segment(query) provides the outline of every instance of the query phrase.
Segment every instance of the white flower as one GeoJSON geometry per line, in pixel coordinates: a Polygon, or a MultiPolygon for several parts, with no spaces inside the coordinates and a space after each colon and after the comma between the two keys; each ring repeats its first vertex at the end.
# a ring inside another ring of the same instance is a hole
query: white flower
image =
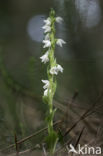
{"type": "Polygon", "coordinates": [[[43,48],[51,47],[51,43],[50,40],[43,40],[44,45],[43,48]]]}
{"type": "Polygon", "coordinates": [[[44,21],[45,24],[50,26],[51,24],[51,20],[52,19],[48,18],[45,20],[44,21]]]}
{"type": "Polygon", "coordinates": [[[56,65],[54,68],[53,66],[50,70],[50,74],[52,74],[53,76],[53,74],[57,75],[58,74],[57,71],[56,65]]]}
{"type": "Polygon", "coordinates": [[[59,71],[62,72],[63,72],[63,70],[62,66],[58,64],[59,65],[52,67],[50,70],[50,72],[53,76],[53,74],[57,75],[59,71]]]}
{"type": "Polygon", "coordinates": [[[45,30],[44,33],[52,32],[51,31],[51,27],[48,26],[45,30]]]}
{"type": "Polygon", "coordinates": [[[48,89],[44,90],[44,96],[47,96],[49,92],[50,93],[51,93],[51,89],[48,89]]]}
{"type": "Polygon", "coordinates": [[[62,17],[56,17],[56,22],[58,23],[62,23],[63,19],[62,17]]]}
{"type": "Polygon", "coordinates": [[[42,81],[44,84],[43,88],[45,89],[44,92],[44,96],[47,96],[49,91],[50,94],[51,90],[50,88],[49,90],[50,84],[51,83],[47,80],[42,80],[42,81]]]}
{"type": "Polygon", "coordinates": [[[61,65],[59,65],[58,63],[57,68],[58,73],[60,71],[62,73],[63,73],[63,69],[61,65]]]}
{"type": "Polygon", "coordinates": [[[49,51],[47,51],[44,55],[40,57],[42,63],[43,61],[44,63],[44,64],[49,61],[48,54],[49,56],[49,51]]]}
{"type": "Polygon", "coordinates": [[[42,81],[45,85],[43,87],[44,89],[48,89],[50,85],[50,82],[47,80],[42,80],[42,81]]]}
{"type": "Polygon", "coordinates": [[[45,40],[49,40],[50,39],[49,34],[48,32],[45,36],[45,40]]]}
{"type": "Polygon", "coordinates": [[[60,46],[61,48],[63,44],[67,44],[66,43],[65,41],[61,39],[57,39],[57,40],[56,44],[60,46]]]}
{"type": "Polygon", "coordinates": [[[51,31],[51,27],[47,25],[45,25],[41,28],[45,30],[44,33],[47,33],[51,31]]]}
{"type": "Polygon", "coordinates": [[[47,96],[48,94],[48,90],[47,88],[44,92],[44,96],[47,96]]]}

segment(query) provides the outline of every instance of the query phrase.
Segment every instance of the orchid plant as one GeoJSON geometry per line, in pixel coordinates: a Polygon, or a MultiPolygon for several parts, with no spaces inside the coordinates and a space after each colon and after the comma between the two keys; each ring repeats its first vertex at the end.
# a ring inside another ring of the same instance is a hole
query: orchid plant
{"type": "Polygon", "coordinates": [[[60,17],[55,17],[55,11],[52,9],[51,9],[49,17],[45,20],[44,21],[45,25],[42,27],[44,30],[44,37],[45,35],[43,42],[44,55],[40,57],[42,63],[46,64],[48,62],[47,71],[48,80],[42,80],[42,81],[44,84],[43,88],[44,90],[43,100],[48,104],[48,114],[47,118],[48,128],[48,138],[47,136],[46,140],[48,143],[48,147],[50,151],[50,153],[54,153],[56,145],[58,140],[58,136],[56,132],[54,131],[53,126],[53,121],[54,115],[56,111],[56,109],[53,109],[53,99],[56,89],[57,84],[56,81],[56,74],[57,76],[59,72],[63,73],[63,67],[61,65],[57,64],[56,59],[54,55],[56,45],[60,46],[60,47],[64,46],[62,45],[67,43],[65,41],[61,39],[57,39],[55,36],[56,31],[55,28],[55,22],[59,23],[59,24],[64,20],[60,17]]]}

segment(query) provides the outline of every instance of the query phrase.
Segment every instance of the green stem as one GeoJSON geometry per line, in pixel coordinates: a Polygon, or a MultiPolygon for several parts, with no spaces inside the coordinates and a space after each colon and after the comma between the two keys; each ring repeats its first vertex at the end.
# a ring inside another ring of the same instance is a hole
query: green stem
{"type": "MultiPolygon", "coordinates": [[[[54,114],[53,105],[53,100],[54,94],[55,92],[53,86],[54,88],[54,75],[51,74],[47,72],[48,74],[48,79],[50,83],[50,93],[47,94],[49,94],[48,97],[49,95],[48,101],[49,109],[49,113],[50,119],[48,121],[48,133],[50,137],[53,133],[54,132],[53,127],[53,112],[54,114]]],[[[50,67],[49,72],[50,70],[54,65],[55,61],[54,55],[55,47],[55,24],[54,15],[53,17],[52,12],[50,16],[51,18],[51,31],[50,35],[51,47],[49,50],[50,50],[49,61],[50,59],[50,64],[49,69],[50,67]]],[[[54,153],[57,141],[57,138],[56,140],[50,149],[51,156],[52,154],[53,156],[53,152],[54,153]]],[[[52,139],[53,139],[52,137],[50,144],[52,144],[52,139]]]]}

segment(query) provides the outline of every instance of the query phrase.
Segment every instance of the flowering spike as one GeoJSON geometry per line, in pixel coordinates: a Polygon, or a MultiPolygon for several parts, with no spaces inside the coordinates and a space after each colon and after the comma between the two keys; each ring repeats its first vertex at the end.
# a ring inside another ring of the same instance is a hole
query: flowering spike
{"type": "Polygon", "coordinates": [[[56,39],[55,34],[55,22],[60,23],[64,20],[60,17],[55,17],[55,11],[52,9],[51,8],[50,15],[46,20],[44,20],[45,25],[42,27],[44,30],[44,37],[45,35],[43,42],[43,47],[46,52],[43,56],[40,57],[41,61],[42,62],[44,63],[49,62],[49,67],[48,65],[47,72],[48,80],[42,80],[43,84],[44,82],[43,90],[44,88],[44,93],[43,98],[48,104],[48,114],[49,114],[47,118],[49,119],[48,122],[48,136],[50,144],[50,149],[49,149],[52,154],[54,153],[58,138],[58,137],[56,133],[53,128],[53,119],[55,112],[55,110],[53,108],[53,99],[56,89],[56,74],[57,76],[60,71],[62,74],[63,70],[62,66],[56,63],[56,59],[55,59],[54,55],[56,44],[62,47],[63,44],[67,44],[66,43],[64,40],[60,39],[56,39]]]}

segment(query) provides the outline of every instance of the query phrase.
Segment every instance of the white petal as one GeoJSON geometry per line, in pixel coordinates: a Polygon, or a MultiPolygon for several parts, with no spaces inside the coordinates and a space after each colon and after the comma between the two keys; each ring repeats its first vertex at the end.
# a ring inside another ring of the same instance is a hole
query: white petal
{"type": "Polygon", "coordinates": [[[49,25],[45,25],[41,28],[45,30],[44,33],[50,32],[51,31],[51,27],[49,25]]]}
{"type": "Polygon", "coordinates": [[[45,25],[41,28],[43,29],[47,30],[45,29],[50,29],[52,27],[45,25]]]}
{"type": "Polygon", "coordinates": [[[44,96],[47,96],[48,94],[48,90],[47,88],[44,92],[44,96]]]}
{"type": "Polygon", "coordinates": [[[51,20],[49,16],[45,21],[44,19],[44,23],[47,25],[51,25],[51,20]]]}
{"type": "Polygon", "coordinates": [[[42,80],[42,81],[45,85],[43,87],[44,89],[48,89],[50,85],[50,82],[47,80],[42,80]]]}
{"type": "Polygon", "coordinates": [[[63,70],[62,66],[58,64],[57,66],[57,70],[61,72],[63,72],[63,70]]]}
{"type": "Polygon", "coordinates": [[[66,43],[65,41],[61,39],[57,39],[57,40],[56,44],[60,46],[61,48],[63,44],[67,44],[66,43]]]}
{"type": "Polygon", "coordinates": [[[43,40],[44,45],[43,48],[51,47],[51,43],[50,40],[43,40]]]}
{"type": "Polygon", "coordinates": [[[44,92],[44,96],[47,96],[49,92],[50,93],[51,93],[51,89],[46,89],[44,92]]]}
{"type": "Polygon", "coordinates": [[[44,23],[47,25],[51,25],[51,20],[49,19],[45,20],[44,19],[44,23]]]}
{"type": "Polygon", "coordinates": [[[49,62],[49,58],[44,58],[46,57],[42,56],[40,58],[42,63],[43,61],[44,65],[45,63],[49,62]]]}
{"type": "Polygon", "coordinates": [[[56,67],[52,67],[50,70],[50,74],[55,75],[53,74],[57,75],[58,74],[57,69],[56,67]]]}
{"type": "Polygon", "coordinates": [[[50,74],[55,75],[53,74],[57,75],[59,71],[62,72],[63,72],[63,70],[62,66],[58,64],[58,65],[51,68],[50,70],[50,74]]]}
{"type": "Polygon", "coordinates": [[[58,23],[62,23],[63,19],[62,17],[56,17],[56,22],[58,23]]]}
{"type": "Polygon", "coordinates": [[[50,81],[46,80],[40,80],[45,84],[49,82],[50,81]]]}
{"type": "Polygon", "coordinates": [[[47,27],[44,32],[45,33],[51,32],[51,27],[47,27]]]}
{"type": "Polygon", "coordinates": [[[48,50],[44,55],[40,57],[42,63],[43,61],[44,63],[44,64],[48,62],[49,60],[49,56],[48,58],[49,52],[48,50]]]}

